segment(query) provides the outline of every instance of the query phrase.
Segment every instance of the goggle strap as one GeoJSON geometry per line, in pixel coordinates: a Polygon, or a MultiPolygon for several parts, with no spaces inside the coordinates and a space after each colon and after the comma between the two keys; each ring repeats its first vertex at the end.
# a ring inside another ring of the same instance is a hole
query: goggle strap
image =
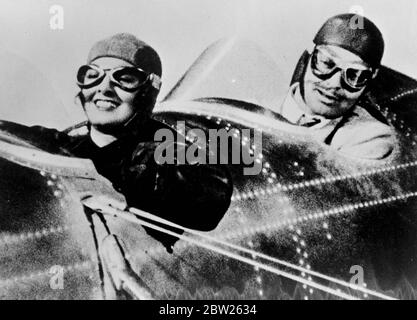
{"type": "Polygon", "coordinates": [[[157,75],[153,73],[151,73],[149,77],[150,77],[151,83],[154,88],[158,90],[160,90],[162,82],[160,77],[157,75]]]}

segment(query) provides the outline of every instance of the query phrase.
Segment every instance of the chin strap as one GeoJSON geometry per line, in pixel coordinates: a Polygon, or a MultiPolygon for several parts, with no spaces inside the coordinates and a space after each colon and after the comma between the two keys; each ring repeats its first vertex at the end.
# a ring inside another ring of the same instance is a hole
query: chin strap
{"type": "Polygon", "coordinates": [[[128,128],[131,123],[138,117],[139,113],[137,110],[123,125],[123,129],[124,129],[128,128]]]}
{"type": "MultiPolygon", "coordinates": [[[[159,91],[159,90],[161,86],[161,80],[159,76],[152,73],[149,77],[146,83],[144,84],[142,92],[140,96],[141,100],[143,100],[150,91],[151,87],[159,91]]],[[[140,111],[136,111],[123,125],[123,129],[126,129],[138,116],[140,111]]]]}

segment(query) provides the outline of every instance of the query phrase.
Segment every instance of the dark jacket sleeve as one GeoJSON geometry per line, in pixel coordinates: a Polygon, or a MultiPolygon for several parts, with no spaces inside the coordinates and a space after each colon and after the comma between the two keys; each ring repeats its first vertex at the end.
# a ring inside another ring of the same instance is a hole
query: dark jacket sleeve
{"type": "Polygon", "coordinates": [[[4,133],[10,134],[16,137],[21,139],[37,148],[51,153],[65,155],[70,155],[69,151],[67,151],[65,147],[70,141],[70,139],[67,134],[61,132],[55,129],[46,128],[41,126],[27,126],[20,124],[8,121],[0,120],[0,130],[4,133]]]}
{"type": "Polygon", "coordinates": [[[188,228],[203,231],[210,231],[216,227],[229,207],[233,188],[232,181],[226,165],[191,164],[158,164],[153,157],[157,143],[143,143],[138,146],[131,159],[123,168],[124,185],[123,192],[129,205],[149,212],[188,228]]]}

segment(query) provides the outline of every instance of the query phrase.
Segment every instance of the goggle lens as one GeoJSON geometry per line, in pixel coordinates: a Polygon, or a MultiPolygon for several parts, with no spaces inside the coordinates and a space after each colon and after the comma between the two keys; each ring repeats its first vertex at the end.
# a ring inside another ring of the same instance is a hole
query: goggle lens
{"type": "Polygon", "coordinates": [[[329,57],[323,54],[319,50],[315,50],[313,54],[312,61],[313,71],[318,74],[321,75],[325,76],[331,74],[335,70],[336,66],[335,62],[329,57]]]}
{"type": "Polygon", "coordinates": [[[345,81],[351,86],[355,88],[363,87],[371,80],[373,76],[373,72],[369,70],[360,70],[349,68],[347,69],[346,69],[344,73],[345,75],[345,81]]]}
{"type": "Polygon", "coordinates": [[[79,68],[77,75],[77,84],[82,88],[90,88],[97,85],[101,83],[105,77],[107,72],[110,74],[111,81],[121,88],[130,91],[138,89],[142,85],[146,82],[149,77],[147,73],[140,69],[132,67],[125,67],[117,68],[109,70],[105,70],[93,65],[84,65],[79,68]]]}
{"type": "Polygon", "coordinates": [[[113,72],[113,79],[122,87],[133,90],[139,88],[148,78],[148,74],[135,68],[129,67],[125,67],[127,68],[120,69],[113,72]]]}
{"type": "Polygon", "coordinates": [[[347,67],[342,67],[337,65],[334,60],[319,49],[316,48],[313,53],[311,61],[312,70],[314,75],[324,80],[331,77],[338,70],[342,70],[342,77],[347,85],[354,89],[362,89],[373,77],[373,73],[372,69],[359,69],[347,67]]]}

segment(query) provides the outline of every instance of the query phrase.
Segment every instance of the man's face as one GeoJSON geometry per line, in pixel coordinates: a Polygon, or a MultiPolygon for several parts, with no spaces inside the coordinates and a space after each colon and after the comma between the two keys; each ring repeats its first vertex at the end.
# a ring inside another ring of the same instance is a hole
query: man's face
{"type": "MultiPolygon", "coordinates": [[[[140,89],[132,92],[124,90],[110,81],[110,75],[107,73],[103,80],[95,86],[81,91],[84,97],[85,102],[83,107],[87,117],[92,126],[101,131],[106,133],[110,133],[114,130],[119,128],[134,116],[137,110],[134,101],[140,89]]],[[[121,59],[109,57],[102,57],[93,61],[91,64],[105,70],[123,67],[132,67],[133,65],[121,59]]],[[[141,116],[149,116],[152,110],[150,107],[148,110],[141,110],[141,116]]]]}
{"type": "Polygon", "coordinates": [[[320,51],[322,59],[317,63],[321,63],[323,68],[331,68],[336,65],[335,73],[330,73],[329,77],[316,76],[313,72],[314,63],[312,63],[313,56],[311,57],[304,77],[304,98],[307,106],[312,114],[320,115],[329,118],[336,118],[343,115],[354,106],[357,101],[364,91],[366,87],[353,88],[349,87],[346,82],[342,77],[342,70],[336,67],[346,67],[359,70],[370,70],[369,66],[357,55],[340,47],[327,45],[322,45],[315,48],[320,51]]]}

